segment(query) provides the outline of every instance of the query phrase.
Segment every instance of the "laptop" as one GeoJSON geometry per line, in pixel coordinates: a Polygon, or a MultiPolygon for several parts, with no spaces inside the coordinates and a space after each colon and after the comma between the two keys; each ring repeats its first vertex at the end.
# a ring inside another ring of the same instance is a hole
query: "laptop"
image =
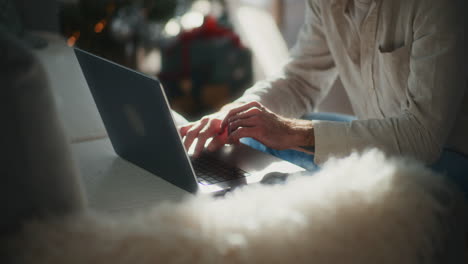
{"type": "Polygon", "coordinates": [[[120,157],[189,192],[222,193],[243,185],[258,183],[266,176],[276,173],[293,173],[305,171],[301,167],[249,147],[243,144],[227,145],[214,153],[204,152],[200,158],[191,159],[183,144],[174,120],[173,114],[161,84],[157,79],[127,68],[79,49],[75,48],[75,53],[102,119],[114,149],[120,157]]]}

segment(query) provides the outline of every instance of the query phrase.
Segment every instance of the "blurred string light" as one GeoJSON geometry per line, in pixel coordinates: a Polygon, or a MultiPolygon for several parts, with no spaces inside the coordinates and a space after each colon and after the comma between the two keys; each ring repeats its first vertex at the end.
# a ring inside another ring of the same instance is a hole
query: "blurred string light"
{"type": "Polygon", "coordinates": [[[204,21],[204,16],[209,14],[212,10],[212,5],[211,1],[207,0],[198,0],[193,3],[190,10],[184,14],[171,19],[165,24],[163,34],[169,37],[173,37],[176,36],[182,32],[182,30],[190,30],[202,26],[204,21]]]}
{"type": "Polygon", "coordinates": [[[95,33],[101,33],[107,24],[107,21],[104,19],[103,19],[97,23],[96,24],[94,28],[95,33]]]}
{"type": "Polygon", "coordinates": [[[194,11],[190,11],[182,16],[181,21],[182,28],[185,30],[188,30],[193,29],[199,27],[203,25],[204,18],[204,14],[194,11]]]}
{"type": "Polygon", "coordinates": [[[195,1],[192,6],[192,10],[202,13],[204,15],[209,15],[212,10],[212,4],[210,1],[206,0],[197,0],[199,1],[195,1]]]}
{"type": "Polygon", "coordinates": [[[67,44],[69,47],[73,47],[75,45],[79,38],[81,34],[80,31],[75,31],[67,40],[67,44]]]}
{"type": "MultiPolygon", "coordinates": [[[[70,35],[67,39],[67,44],[70,48],[71,47],[75,46],[77,41],[79,40],[81,33],[80,31],[74,31],[71,36],[70,35]]],[[[96,33],[100,33],[104,30],[107,25],[107,19],[103,19],[99,21],[94,25],[94,32],[96,33]]],[[[108,17],[113,14],[116,8],[115,4],[112,2],[106,6],[106,10],[107,16],[108,17]]]]}
{"type": "Polygon", "coordinates": [[[164,28],[164,34],[170,37],[173,37],[178,35],[181,31],[181,26],[178,21],[177,19],[173,18],[174,19],[170,19],[166,24],[164,28]]]}

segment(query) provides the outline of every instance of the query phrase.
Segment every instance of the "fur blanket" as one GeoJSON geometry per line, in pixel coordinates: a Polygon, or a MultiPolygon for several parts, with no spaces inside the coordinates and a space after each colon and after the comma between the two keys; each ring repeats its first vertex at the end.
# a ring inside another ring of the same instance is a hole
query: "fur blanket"
{"type": "Polygon", "coordinates": [[[26,225],[21,235],[8,243],[9,253],[17,262],[54,264],[63,263],[278,263],[401,263],[432,263],[439,262],[435,256],[448,240],[447,228],[454,217],[462,211],[464,200],[442,177],[434,174],[417,163],[403,160],[387,159],[381,152],[371,151],[361,156],[356,154],[345,159],[329,161],[320,172],[312,176],[292,178],[284,185],[246,187],[217,199],[201,196],[190,198],[180,203],[163,203],[150,210],[117,217],[88,213],[45,221],[36,221],[26,225]]]}

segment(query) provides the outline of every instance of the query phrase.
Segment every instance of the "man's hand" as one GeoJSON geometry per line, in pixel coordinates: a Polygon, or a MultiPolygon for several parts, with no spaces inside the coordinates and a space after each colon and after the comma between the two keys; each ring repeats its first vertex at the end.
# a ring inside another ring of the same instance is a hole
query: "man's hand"
{"type": "Polygon", "coordinates": [[[179,128],[179,132],[183,138],[183,142],[186,149],[188,150],[197,138],[197,143],[194,150],[194,156],[197,157],[203,150],[208,139],[212,138],[212,140],[207,147],[209,151],[214,151],[224,146],[227,142],[227,133],[226,129],[222,127],[222,123],[225,117],[229,110],[237,106],[242,105],[239,103],[233,103],[225,106],[218,112],[204,117],[198,121],[188,124],[179,128]]]}
{"type": "Polygon", "coordinates": [[[312,121],[310,121],[284,118],[272,112],[257,102],[252,102],[231,109],[225,117],[221,126],[221,131],[227,131],[227,143],[234,143],[238,142],[240,138],[249,137],[256,139],[268,147],[279,150],[290,149],[294,149],[304,151],[300,146],[314,146],[315,144],[312,121]]]}
{"type": "Polygon", "coordinates": [[[238,143],[241,137],[250,137],[256,139],[268,147],[279,150],[290,149],[294,149],[306,152],[301,146],[315,146],[312,121],[289,119],[275,114],[256,101],[244,104],[231,104],[224,107],[217,113],[203,117],[201,120],[189,124],[180,128],[179,131],[183,139],[187,151],[191,146],[196,138],[197,142],[194,151],[194,156],[197,157],[203,150],[208,139],[213,138],[207,147],[209,151],[214,151],[220,148],[224,145],[238,143]]]}

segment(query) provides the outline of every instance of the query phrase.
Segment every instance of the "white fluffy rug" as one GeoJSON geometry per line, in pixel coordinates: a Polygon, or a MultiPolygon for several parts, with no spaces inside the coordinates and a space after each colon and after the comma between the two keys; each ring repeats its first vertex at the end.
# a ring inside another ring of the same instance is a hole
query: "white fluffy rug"
{"type": "Polygon", "coordinates": [[[413,162],[386,159],[381,152],[372,151],[362,156],[354,155],[343,160],[332,160],[326,164],[323,170],[313,176],[290,179],[286,185],[248,187],[230,194],[223,199],[213,199],[205,197],[195,197],[180,203],[165,203],[155,207],[151,210],[117,218],[90,213],[46,222],[29,223],[22,234],[14,241],[9,243],[10,254],[27,263],[141,263],[335,263],[359,264],[376,263],[434,263],[437,252],[447,240],[446,225],[454,215],[458,214],[463,201],[443,179],[413,162]]]}

